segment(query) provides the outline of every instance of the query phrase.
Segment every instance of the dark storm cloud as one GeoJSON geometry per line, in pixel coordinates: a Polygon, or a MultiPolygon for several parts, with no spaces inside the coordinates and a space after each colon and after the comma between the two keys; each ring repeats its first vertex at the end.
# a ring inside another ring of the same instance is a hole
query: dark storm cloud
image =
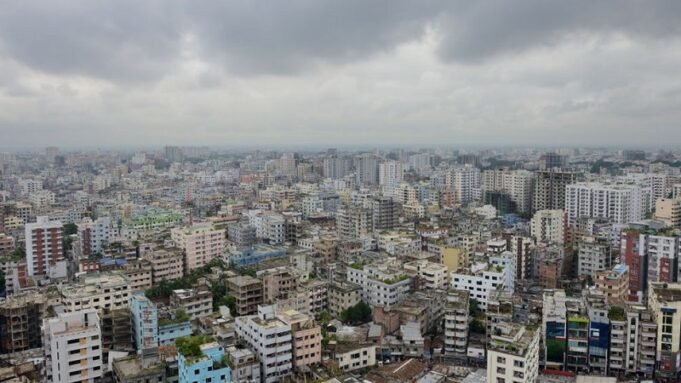
{"type": "Polygon", "coordinates": [[[190,38],[202,57],[226,64],[228,70],[239,73],[296,73],[317,62],[342,61],[359,59],[378,52],[392,49],[396,44],[420,37],[426,23],[437,10],[434,2],[385,1],[367,2],[358,0],[338,1],[303,0],[262,2],[240,0],[230,1],[87,1],[25,1],[4,3],[0,12],[0,52],[33,68],[50,73],[77,74],[119,80],[133,80],[160,77],[179,56],[185,38],[190,38]]]}
{"type": "Polygon", "coordinates": [[[647,1],[628,0],[614,1],[560,1],[520,0],[508,1],[482,1],[462,3],[458,8],[444,13],[439,24],[441,28],[443,39],[440,49],[441,56],[445,59],[466,62],[479,62],[497,55],[519,53],[530,48],[552,46],[569,37],[616,33],[624,34],[633,38],[668,38],[677,36],[681,30],[681,1],[675,0],[647,1]]]}
{"type": "Polygon", "coordinates": [[[242,0],[222,1],[131,0],[109,1],[41,1],[30,0],[4,2],[0,10],[0,52],[32,68],[49,73],[82,75],[117,80],[159,79],[175,64],[188,37],[202,59],[222,64],[228,71],[239,74],[295,74],[321,63],[340,63],[362,59],[377,53],[391,50],[398,44],[420,38],[428,24],[435,27],[442,41],[439,51],[442,59],[466,62],[480,61],[500,54],[516,53],[535,46],[552,45],[571,34],[583,32],[617,32],[646,37],[676,35],[681,27],[681,1],[541,1],[535,0],[454,2],[439,0],[411,1],[404,0],[380,1],[345,0],[341,1],[300,0],[267,2],[242,0]]]}

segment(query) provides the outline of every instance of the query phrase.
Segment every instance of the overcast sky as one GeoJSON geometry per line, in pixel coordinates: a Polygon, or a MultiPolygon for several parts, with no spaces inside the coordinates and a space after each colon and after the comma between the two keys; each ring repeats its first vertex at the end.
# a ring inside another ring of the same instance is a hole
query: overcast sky
{"type": "Polygon", "coordinates": [[[100,146],[185,144],[232,145],[342,145],[355,144],[428,145],[674,145],[681,141],[681,1],[597,1],[509,1],[295,0],[279,1],[229,0],[214,1],[134,0],[25,0],[4,2],[0,8],[0,146],[100,146]]]}

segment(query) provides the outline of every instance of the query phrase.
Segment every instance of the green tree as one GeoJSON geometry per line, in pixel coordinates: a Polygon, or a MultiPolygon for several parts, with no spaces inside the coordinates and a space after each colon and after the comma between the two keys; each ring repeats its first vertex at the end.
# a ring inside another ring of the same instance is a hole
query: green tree
{"type": "Polygon", "coordinates": [[[481,334],[485,334],[486,332],[486,327],[483,322],[479,319],[475,319],[471,322],[470,327],[470,331],[474,333],[481,334]]]}
{"type": "Polygon", "coordinates": [[[73,235],[73,234],[77,234],[78,230],[78,228],[76,224],[74,223],[68,223],[63,226],[63,232],[64,236],[73,235]]]}
{"type": "Polygon", "coordinates": [[[372,318],[372,311],[371,306],[361,301],[355,305],[350,307],[342,312],[340,320],[345,323],[355,324],[358,323],[364,323],[369,322],[372,318]]]}
{"type": "Polygon", "coordinates": [[[482,316],[483,314],[478,300],[472,297],[469,301],[469,313],[472,317],[476,318],[482,316]]]}

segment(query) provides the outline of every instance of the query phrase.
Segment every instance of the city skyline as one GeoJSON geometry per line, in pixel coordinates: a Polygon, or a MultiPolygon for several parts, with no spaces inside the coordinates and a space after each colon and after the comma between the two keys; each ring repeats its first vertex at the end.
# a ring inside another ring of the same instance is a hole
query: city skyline
{"type": "Polygon", "coordinates": [[[94,4],[86,2],[55,3],[27,2],[7,4],[0,13],[0,127],[3,147],[100,147],[180,145],[243,146],[352,146],[375,143],[390,146],[434,146],[447,142],[447,146],[564,146],[650,147],[681,138],[677,125],[681,114],[681,82],[676,75],[681,64],[679,32],[681,5],[674,1],[599,3],[544,3],[533,1],[468,3],[446,2],[298,2],[260,6],[248,2],[204,3],[190,7],[181,2],[150,2],[141,4],[124,2],[94,4]]]}

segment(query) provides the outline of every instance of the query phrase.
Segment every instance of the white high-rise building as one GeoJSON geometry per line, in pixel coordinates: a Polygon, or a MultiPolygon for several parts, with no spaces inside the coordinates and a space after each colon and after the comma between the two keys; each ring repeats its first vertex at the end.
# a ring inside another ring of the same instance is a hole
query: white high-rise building
{"type": "Polygon", "coordinates": [[[291,375],[293,366],[292,355],[292,336],[291,327],[276,316],[277,305],[258,306],[258,315],[244,316],[235,318],[235,331],[238,338],[246,344],[259,358],[261,366],[261,382],[266,383],[273,383],[281,381],[285,377],[291,375]]]}
{"type": "Polygon", "coordinates": [[[393,189],[397,187],[401,183],[403,179],[403,167],[401,162],[395,161],[387,161],[379,164],[379,184],[393,189]]]}
{"type": "Polygon", "coordinates": [[[580,182],[566,186],[565,204],[568,224],[573,226],[580,217],[610,218],[613,223],[624,224],[641,220],[645,215],[642,190],[638,185],[630,184],[605,184],[597,182],[580,182]]]}
{"type": "Polygon", "coordinates": [[[63,243],[62,245],[63,233],[63,224],[59,221],[49,221],[48,216],[39,216],[36,223],[29,223],[25,225],[25,237],[27,268],[29,276],[47,274],[49,265],[64,260],[63,243]]]}
{"type": "Polygon", "coordinates": [[[486,192],[492,192],[496,191],[506,193],[516,205],[518,212],[529,213],[532,207],[532,198],[534,190],[534,184],[535,174],[529,171],[524,170],[494,169],[496,170],[488,170],[483,173],[483,182],[482,189],[486,192]]]}
{"type": "Polygon", "coordinates": [[[410,169],[414,170],[419,173],[423,171],[431,168],[431,160],[432,156],[428,153],[421,153],[419,154],[411,155],[408,160],[410,169]]]}
{"type": "Polygon", "coordinates": [[[102,346],[100,323],[96,310],[92,309],[79,311],[66,313],[60,313],[57,317],[44,320],[43,325],[43,342],[45,355],[46,377],[47,382],[61,383],[72,382],[97,382],[103,377],[102,346]]]}
{"type": "Polygon", "coordinates": [[[538,242],[561,244],[565,243],[566,217],[564,211],[560,210],[540,210],[535,213],[530,222],[530,229],[531,235],[538,242]]]}
{"type": "Polygon", "coordinates": [[[445,180],[446,187],[454,192],[455,203],[464,204],[474,200],[480,199],[481,174],[479,169],[469,165],[457,167],[447,174],[445,180]]]}

